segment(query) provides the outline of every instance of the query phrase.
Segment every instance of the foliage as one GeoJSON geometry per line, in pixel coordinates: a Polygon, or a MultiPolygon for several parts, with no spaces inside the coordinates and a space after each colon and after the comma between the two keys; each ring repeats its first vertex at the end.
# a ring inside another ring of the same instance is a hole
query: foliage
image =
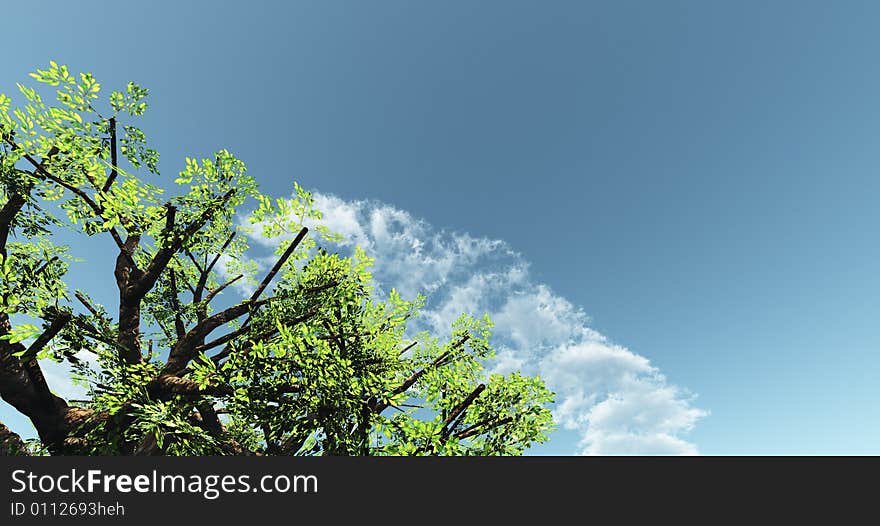
{"type": "Polygon", "coordinates": [[[342,239],[323,226],[311,194],[295,183],[291,199],[273,199],[261,194],[243,162],[225,149],[203,159],[187,158],[172,186],[173,198],[148,179],[158,176],[159,154],[148,146],[143,130],[117,119],[135,119],[146,112],[148,91],[133,82],[101,102],[101,86],[90,73],[73,75],[66,66],[53,63],[31,75],[40,83],[55,87],[55,105],[46,104],[38,89],[18,85],[26,105],[12,109],[10,97],[0,97],[0,395],[34,422],[43,445],[51,453],[204,455],[209,454],[383,455],[516,455],[545,438],[552,424],[547,406],[553,397],[538,377],[486,374],[492,355],[489,318],[459,317],[446,341],[429,334],[409,335],[406,323],[416,317],[425,299],[404,300],[393,289],[387,298],[377,298],[372,286],[371,259],[359,248],[351,258],[328,252],[317,243],[342,239]],[[73,261],[66,247],[52,242],[60,228],[107,239],[116,266],[107,278],[119,291],[116,317],[82,290],[70,291],[64,277],[73,261]],[[88,401],[67,402],[52,394],[39,371],[38,357],[70,362],[90,393],[88,401]],[[248,258],[247,230],[278,242],[274,267],[259,280],[258,265],[248,258]],[[254,292],[239,302],[228,292],[240,287],[254,292]],[[240,226],[234,218],[247,210],[251,225],[240,226]],[[77,358],[93,352],[97,369],[77,358]],[[309,223],[320,238],[307,235],[309,223]]]}

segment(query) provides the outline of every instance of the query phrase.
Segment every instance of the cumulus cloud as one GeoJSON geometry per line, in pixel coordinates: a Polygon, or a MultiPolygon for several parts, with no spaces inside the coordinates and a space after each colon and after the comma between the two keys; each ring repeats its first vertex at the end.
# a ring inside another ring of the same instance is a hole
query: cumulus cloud
{"type": "MultiPolygon", "coordinates": [[[[417,323],[437,334],[448,333],[452,322],[463,312],[479,315],[487,312],[494,321],[493,344],[498,351],[494,366],[495,373],[519,370],[527,374],[539,374],[558,395],[553,414],[560,426],[580,434],[579,454],[697,454],[697,447],[683,438],[707,412],[694,406],[691,393],[673,384],[647,358],[613,342],[589,326],[589,319],[583,310],[530,276],[528,261],[505,242],[437,228],[405,211],[381,202],[360,200],[348,201],[333,195],[316,193],[315,206],[325,214],[322,223],[347,239],[340,244],[343,250],[359,246],[377,260],[373,273],[381,291],[395,287],[405,298],[426,293],[429,301],[417,323]]],[[[256,241],[265,245],[278,243],[255,236],[256,241]]]]}

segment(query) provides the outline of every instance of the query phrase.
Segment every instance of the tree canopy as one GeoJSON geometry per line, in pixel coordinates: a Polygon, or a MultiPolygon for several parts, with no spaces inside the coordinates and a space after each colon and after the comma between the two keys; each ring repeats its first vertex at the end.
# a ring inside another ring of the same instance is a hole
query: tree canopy
{"type": "Polygon", "coordinates": [[[491,374],[490,319],[461,315],[446,338],[407,331],[407,322],[417,316],[425,298],[404,299],[394,291],[382,298],[372,284],[371,259],[359,248],[350,258],[325,249],[340,238],[319,224],[322,218],[310,193],[294,183],[292,199],[274,199],[262,194],[243,162],[224,149],[205,159],[188,158],[169,189],[158,186],[158,155],[135,122],[147,109],[148,90],[134,83],[103,98],[101,84],[89,73],[76,74],[53,62],[32,74],[38,88],[18,85],[24,105],[13,108],[10,97],[0,96],[0,398],[31,420],[40,439],[29,443],[0,422],[0,454],[337,455],[514,455],[545,439],[552,422],[548,407],[553,397],[538,377],[491,374]],[[105,281],[119,301],[106,307],[68,281],[68,269],[79,263],[57,239],[60,230],[104,239],[108,261],[105,281]],[[54,393],[41,369],[40,360],[66,361],[89,392],[86,400],[65,400],[54,393]],[[248,257],[248,230],[278,242],[273,266],[265,272],[248,257]],[[246,211],[250,224],[240,225],[235,218],[246,211]],[[54,101],[43,100],[53,87],[54,101]]]}

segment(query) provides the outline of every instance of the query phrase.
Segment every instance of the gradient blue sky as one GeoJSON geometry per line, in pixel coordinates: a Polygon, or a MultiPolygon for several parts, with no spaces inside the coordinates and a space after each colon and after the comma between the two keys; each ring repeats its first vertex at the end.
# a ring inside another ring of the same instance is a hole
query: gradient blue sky
{"type": "MultiPolygon", "coordinates": [[[[503,241],[529,263],[532,278],[588,313],[591,327],[652,362],[669,381],[698,395],[692,404],[709,412],[685,438],[705,454],[880,454],[880,332],[880,246],[877,242],[880,149],[880,4],[873,2],[620,1],[374,2],[6,2],[0,11],[0,92],[15,94],[15,83],[51,59],[95,74],[107,89],[134,80],[151,89],[151,109],[141,124],[162,156],[161,169],[173,176],[185,155],[200,156],[226,146],[244,160],[267,194],[289,195],[292,181],[343,200],[376,199],[439,228],[503,241]]],[[[542,452],[568,453],[574,440],[562,435],[542,452]]],[[[94,286],[113,287],[96,276],[94,286]]]]}

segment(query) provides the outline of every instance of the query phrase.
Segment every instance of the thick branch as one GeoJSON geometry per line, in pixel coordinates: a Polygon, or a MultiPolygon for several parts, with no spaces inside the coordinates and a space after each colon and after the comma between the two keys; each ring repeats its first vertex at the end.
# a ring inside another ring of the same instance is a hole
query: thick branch
{"type": "MultiPolygon", "coordinates": [[[[21,361],[13,354],[26,351],[21,343],[10,344],[7,340],[0,340],[0,397],[31,420],[43,443],[48,446],[51,452],[56,453],[61,451],[69,430],[67,415],[70,409],[64,400],[52,394],[36,360],[21,361]]],[[[3,319],[0,328],[0,335],[7,335],[10,327],[8,319],[3,319]]]]}
{"type": "Polygon", "coordinates": [[[198,413],[201,418],[203,427],[215,436],[219,436],[223,434],[224,430],[223,424],[219,418],[218,413],[210,403],[203,403],[198,406],[198,413]]]}
{"type": "Polygon", "coordinates": [[[0,252],[4,257],[7,255],[6,248],[9,233],[11,229],[11,225],[14,218],[26,202],[26,197],[22,194],[15,193],[11,195],[0,211],[0,252]]]}
{"type": "Polygon", "coordinates": [[[181,338],[170,351],[168,360],[162,370],[163,374],[173,374],[183,369],[186,365],[195,355],[195,350],[199,341],[217,328],[257,308],[269,300],[255,302],[247,301],[234,306],[201,321],[181,338]]]}
{"type": "Polygon", "coordinates": [[[114,271],[117,284],[121,294],[125,294],[131,280],[136,280],[143,273],[137,266],[133,258],[134,253],[140,242],[140,236],[132,234],[128,236],[120,248],[120,252],[117,256],[114,271]]]}
{"type": "Polygon", "coordinates": [[[176,215],[176,208],[169,205],[166,214],[166,224],[161,236],[166,241],[165,246],[159,248],[145,271],[141,271],[135,267],[132,256],[139,239],[135,236],[129,236],[117,260],[116,276],[120,291],[119,340],[120,346],[124,351],[123,358],[129,363],[139,363],[142,359],[140,348],[140,311],[142,299],[152,288],[175,254],[191,236],[201,228],[218,208],[223,206],[233,194],[235,190],[229,190],[224,196],[203,210],[199,217],[178,234],[173,231],[176,215]],[[129,244],[134,237],[133,245],[129,244]]]}
{"type": "Polygon", "coordinates": [[[130,283],[138,281],[144,273],[135,264],[132,256],[141,238],[135,235],[130,235],[124,244],[117,259],[115,271],[114,270],[119,290],[119,312],[117,341],[121,356],[129,364],[139,363],[142,359],[140,345],[141,301],[141,297],[135,297],[130,293],[131,287],[130,283]]]}
{"type": "Polygon", "coordinates": [[[227,395],[232,394],[233,390],[228,386],[208,386],[202,387],[197,383],[189,379],[176,376],[169,374],[161,374],[147,384],[147,389],[153,396],[170,395],[194,395],[198,394],[211,395],[227,395]]]}

